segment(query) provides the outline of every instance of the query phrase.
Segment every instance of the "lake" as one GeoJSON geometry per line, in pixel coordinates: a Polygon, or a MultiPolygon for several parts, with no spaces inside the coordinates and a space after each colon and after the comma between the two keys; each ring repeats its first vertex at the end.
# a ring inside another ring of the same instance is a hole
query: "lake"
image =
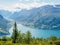
{"type": "MultiPolygon", "coordinates": [[[[25,32],[30,31],[32,36],[39,38],[47,38],[51,36],[55,36],[59,38],[60,36],[60,30],[44,30],[38,29],[34,29],[24,26],[20,24],[17,25],[19,31],[21,31],[21,33],[27,33],[25,32]]],[[[12,33],[12,29],[14,28],[11,28],[9,31],[11,36],[12,33]]]]}

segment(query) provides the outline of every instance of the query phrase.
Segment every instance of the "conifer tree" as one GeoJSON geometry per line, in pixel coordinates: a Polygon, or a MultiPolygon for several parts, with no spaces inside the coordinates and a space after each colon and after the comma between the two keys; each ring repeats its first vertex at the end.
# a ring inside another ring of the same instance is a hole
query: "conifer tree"
{"type": "Polygon", "coordinates": [[[14,24],[12,36],[12,41],[13,43],[17,43],[18,33],[17,25],[16,22],[14,24]]]}
{"type": "Polygon", "coordinates": [[[31,38],[31,34],[30,31],[27,31],[26,37],[26,41],[29,45],[31,41],[32,36],[31,38]]]}

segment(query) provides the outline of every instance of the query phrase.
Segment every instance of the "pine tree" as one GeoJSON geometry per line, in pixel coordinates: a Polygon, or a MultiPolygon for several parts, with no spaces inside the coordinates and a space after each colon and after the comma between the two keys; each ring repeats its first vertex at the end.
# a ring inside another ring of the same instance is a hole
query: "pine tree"
{"type": "Polygon", "coordinates": [[[12,41],[13,43],[17,43],[18,33],[17,25],[15,21],[14,26],[12,36],[12,41]]]}
{"type": "Polygon", "coordinates": [[[26,37],[26,41],[29,45],[31,41],[32,36],[31,38],[31,34],[28,30],[27,32],[26,37]]]}
{"type": "Polygon", "coordinates": [[[18,43],[22,43],[23,39],[22,41],[22,35],[20,31],[18,33],[18,40],[17,41],[18,43]]]}

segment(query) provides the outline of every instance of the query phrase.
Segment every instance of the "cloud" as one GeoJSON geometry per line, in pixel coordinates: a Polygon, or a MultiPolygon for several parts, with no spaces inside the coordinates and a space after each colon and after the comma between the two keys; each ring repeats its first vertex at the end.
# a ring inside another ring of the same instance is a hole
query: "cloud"
{"type": "Polygon", "coordinates": [[[25,2],[29,3],[32,2],[30,3],[36,2],[40,2],[40,0],[19,0],[20,2],[27,3],[25,2]]]}
{"type": "Polygon", "coordinates": [[[21,9],[19,10],[23,9],[27,9],[28,10],[34,8],[40,7],[48,4],[49,3],[43,3],[45,2],[39,3],[33,2],[35,3],[25,3],[27,4],[23,3],[18,3],[14,5],[14,9],[17,10],[18,10],[21,9]]]}
{"type": "Polygon", "coordinates": [[[22,9],[30,9],[35,7],[39,7],[40,5],[40,3],[30,3],[32,4],[28,3],[26,4],[24,3],[18,3],[14,6],[16,7],[20,7],[22,9]]]}
{"type": "Polygon", "coordinates": [[[35,8],[40,7],[46,5],[55,5],[55,3],[50,2],[52,3],[44,3],[46,2],[37,3],[36,1],[32,3],[16,3],[14,7],[16,8],[14,9],[28,9],[28,10],[32,8],[35,8]]]}
{"type": "MultiPolygon", "coordinates": [[[[32,3],[23,3],[19,2],[15,4],[9,5],[7,5],[3,6],[5,5],[0,5],[0,9],[12,11],[12,12],[15,11],[19,11],[23,9],[27,9],[28,10],[32,8],[36,8],[39,7],[50,4],[50,5],[54,5],[54,3],[49,2],[51,3],[44,3],[46,2],[37,3],[36,1],[32,3]]],[[[27,1],[28,1],[29,0],[27,0],[27,1]]]]}

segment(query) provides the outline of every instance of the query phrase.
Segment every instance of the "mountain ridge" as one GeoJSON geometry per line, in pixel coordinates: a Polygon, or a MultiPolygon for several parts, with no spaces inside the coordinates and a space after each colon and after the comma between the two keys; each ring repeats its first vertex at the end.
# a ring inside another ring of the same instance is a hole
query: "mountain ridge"
{"type": "Polygon", "coordinates": [[[8,26],[10,22],[7,20],[1,15],[0,16],[0,34],[2,35],[10,33],[9,32],[8,28],[10,27],[8,26]]]}
{"type": "MultiPolygon", "coordinates": [[[[60,27],[59,29],[60,23],[60,19],[59,21],[60,17],[60,8],[57,8],[52,5],[46,5],[38,8],[34,8],[30,10],[23,10],[19,12],[14,13],[12,17],[13,20],[14,18],[14,20],[19,22],[23,24],[24,25],[33,27],[41,29],[55,29],[53,30],[58,29],[59,31],[60,27]],[[18,16],[17,17],[17,15],[18,15],[18,16]],[[17,19],[18,19],[18,20],[17,21],[17,19]],[[48,23],[48,21],[49,21],[49,22],[48,23]],[[51,21],[51,22],[50,23],[50,21],[51,21]]],[[[55,6],[56,6],[56,5],[55,4],[55,6]]]]}
{"type": "Polygon", "coordinates": [[[26,26],[37,28],[42,29],[51,29],[52,31],[52,29],[56,30],[54,29],[59,30],[60,30],[59,25],[60,27],[60,19],[59,21],[60,17],[60,7],[59,9],[60,5],[44,5],[44,6],[36,8],[33,8],[29,10],[24,9],[20,11],[17,11],[8,15],[7,17],[13,20],[22,24],[26,26]]]}

